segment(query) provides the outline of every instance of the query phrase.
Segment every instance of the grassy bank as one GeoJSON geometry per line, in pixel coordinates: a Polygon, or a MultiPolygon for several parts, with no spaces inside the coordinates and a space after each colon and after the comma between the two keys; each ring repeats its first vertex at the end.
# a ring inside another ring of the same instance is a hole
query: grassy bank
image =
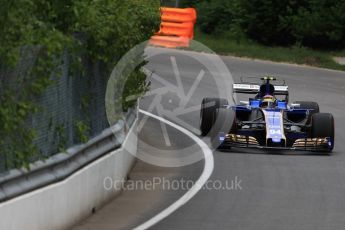
{"type": "Polygon", "coordinates": [[[304,64],[312,66],[345,71],[345,66],[337,63],[331,58],[334,56],[341,56],[345,57],[345,51],[334,52],[319,51],[303,47],[294,46],[289,48],[281,47],[270,47],[261,45],[253,41],[243,38],[239,38],[232,35],[228,35],[216,36],[205,34],[197,30],[195,36],[195,40],[204,44],[218,54],[229,55],[259,59],[269,60],[279,62],[283,62],[300,64],[304,64]]]}

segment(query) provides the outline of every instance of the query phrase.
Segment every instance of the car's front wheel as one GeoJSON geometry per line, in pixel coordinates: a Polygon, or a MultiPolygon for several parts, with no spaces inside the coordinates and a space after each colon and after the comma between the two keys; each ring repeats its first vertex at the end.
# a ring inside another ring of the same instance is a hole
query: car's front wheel
{"type": "Polygon", "coordinates": [[[200,116],[200,128],[201,134],[202,136],[206,136],[210,131],[216,119],[217,112],[218,108],[220,108],[223,106],[228,104],[228,100],[221,98],[204,98],[202,101],[201,105],[200,116]]]}
{"type": "Polygon", "coordinates": [[[317,113],[312,116],[311,123],[312,125],[311,130],[311,134],[312,138],[324,138],[329,137],[330,139],[330,143],[327,150],[330,152],[333,150],[334,146],[335,131],[334,130],[334,119],[332,114],[328,113],[317,113]]]}
{"type": "Polygon", "coordinates": [[[235,116],[236,116],[235,112],[231,109],[220,108],[218,111],[215,122],[210,132],[211,142],[213,149],[219,149],[223,147],[223,143],[225,136],[231,132],[234,128],[235,122],[235,116]]]}

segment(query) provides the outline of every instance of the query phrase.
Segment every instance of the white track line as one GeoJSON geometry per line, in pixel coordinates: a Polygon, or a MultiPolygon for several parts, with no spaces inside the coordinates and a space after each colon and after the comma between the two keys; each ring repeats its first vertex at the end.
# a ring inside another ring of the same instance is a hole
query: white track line
{"type": "Polygon", "coordinates": [[[187,192],[180,198],[168,207],[158,214],[142,224],[133,229],[138,230],[142,230],[147,229],[153,226],[171,214],[186,203],[197,194],[199,190],[201,190],[204,185],[210,177],[213,171],[214,167],[214,161],[213,154],[211,150],[205,142],[204,142],[194,134],[182,127],[163,118],[143,110],[139,110],[139,112],[145,115],[153,118],[165,123],[170,126],[180,131],[188,136],[196,142],[201,148],[203,152],[205,161],[203,172],[191,189],[187,192]]]}

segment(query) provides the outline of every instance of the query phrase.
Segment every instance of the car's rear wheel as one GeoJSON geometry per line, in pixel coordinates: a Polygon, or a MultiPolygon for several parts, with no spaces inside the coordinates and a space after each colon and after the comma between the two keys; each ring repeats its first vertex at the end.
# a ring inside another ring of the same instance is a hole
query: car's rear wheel
{"type": "Polygon", "coordinates": [[[334,146],[334,139],[335,135],[334,130],[334,119],[332,114],[328,113],[317,113],[312,116],[311,123],[312,125],[311,130],[311,134],[312,138],[324,138],[329,137],[331,142],[327,150],[330,152],[333,150],[334,146]]]}
{"type": "Polygon", "coordinates": [[[225,137],[225,135],[229,134],[234,127],[236,114],[234,113],[236,112],[231,109],[221,108],[219,108],[217,113],[215,122],[210,132],[211,140],[211,142],[213,149],[220,149],[223,147],[222,144],[225,137]]]}
{"type": "Polygon", "coordinates": [[[201,105],[200,116],[200,126],[201,134],[202,136],[206,136],[210,131],[215,121],[217,113],[217,109],[222,107],[223,106],[228,104],[228,100],[221,98],[204,98],[202,101],[201,105]]]}

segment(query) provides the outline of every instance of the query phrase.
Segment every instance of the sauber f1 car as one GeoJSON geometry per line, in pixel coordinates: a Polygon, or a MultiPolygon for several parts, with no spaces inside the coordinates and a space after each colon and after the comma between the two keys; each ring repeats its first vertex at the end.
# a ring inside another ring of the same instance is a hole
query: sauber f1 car
{"type": "Polygon", "coordinates": [[[254,83],[244,82],[233,84],[233,93],[242,94],[250,94],[255,95],[247,101],[243,101],[235,106],[230,105],[226,99],[216,98],[204,98],[201,105],[200,118],[200,127],[202,136],[210,135],[213,148],[218,149],[229,149],[232,147],[265,149],[282,149],[299,150],[323,152],[331,152],[334,147],[334,119],[331,113],[320,113],[318,104],[316,102],[302,101],[298,101],[288,105],[289,96],[288,87],[284,82],[279,85],[271,84],[278,79],[269,76],[261,78],[263,83],[254,83]]]}

